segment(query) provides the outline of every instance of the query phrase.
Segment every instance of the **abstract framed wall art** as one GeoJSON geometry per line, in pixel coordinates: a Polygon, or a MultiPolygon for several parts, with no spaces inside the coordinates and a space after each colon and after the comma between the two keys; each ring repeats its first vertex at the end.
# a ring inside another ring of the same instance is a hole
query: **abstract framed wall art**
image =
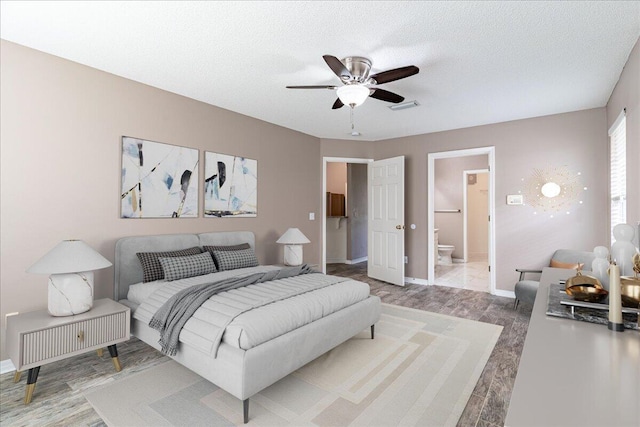
{"type": "Polygon", "coordinates": [[[198,170],[199,150],[124,136],[122,140],[121,203],[121,218],[198,218],[198,207],[199,187],[198,170]]]}
{"type": "Polygon", "coordinates": [[[258,176],[257,161],[243,157],[209,152],[205,152],[204,214],[205,217],[257,217],[257,200],[258,176]]]}

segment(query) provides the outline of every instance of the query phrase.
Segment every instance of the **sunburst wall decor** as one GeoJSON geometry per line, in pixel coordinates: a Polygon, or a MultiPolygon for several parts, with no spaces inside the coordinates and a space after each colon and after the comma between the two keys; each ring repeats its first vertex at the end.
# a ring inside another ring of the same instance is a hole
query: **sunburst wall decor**
{"type": "Polygon", "coordinates": [[[580,173],[576,173],[569,170],[568,166],[560,166],[558,167],[550,167],[543,169],[534,169],[532,174],[525,184],[525,204],[529,205],[540,211],[553,213],[560,212],[570,213],[569,209],[578,200],[581,190],[586,190],[586,187],[582,187],[579,181],[580,173]]]}

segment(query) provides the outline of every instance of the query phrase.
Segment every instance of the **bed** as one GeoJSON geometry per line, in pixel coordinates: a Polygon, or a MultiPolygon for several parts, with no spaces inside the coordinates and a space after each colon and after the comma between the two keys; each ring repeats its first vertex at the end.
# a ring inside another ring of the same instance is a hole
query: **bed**
{"type": "MultiPolygon", "coordinates": [[[[179,350],[172,358],[242,401],[244,422],[248,422],[250,397],[367,328],[371,327],[371,338],[374,338],[374,326],[380,317],[380,299],[369,294],[368,284],[346,279],[329,285],[331,277],[320,274],[308,274],[302,279],[294,278],[268,282],[217,295],[199,309],[180,334],[179,350]],[[288,280],[303,280],[307,290],[303,294],[273,301],[264,306],[256,307],[235,317],[225,330],[221,340],[213,347],[208,338],[188,331],[202,331],[208,328],[202,321],[211,321],[214,330],[216,314],[211,311],[216,298],[240,298],[242,293],[279,291],[288,280]],[[262,328],[260,339],[250,337],[262,328]]],[[[174,288],[204,281],[212,281],[211,277],[190,278],[173,282],[161,281],[143,284],[143,268],[136,254],[140,252],[157,252],[183,250],[194,247],[215,246],[229,246],[247,243],[251,249],[255,248],[255,236],[251,231],[125,237],[117,241],[115,257],[115,299],[132,308],[131,334],[160,351],[159,332],[147,325],[152,307],[158,305],[162,295],[174,288]]],[[[271,271],[279,268],[274,266],[258,266],[247,269],[239,269],[235,272],[239,275],[271,271]]],[[[232,273],[225,271],[226,277],[232,273]]]]}

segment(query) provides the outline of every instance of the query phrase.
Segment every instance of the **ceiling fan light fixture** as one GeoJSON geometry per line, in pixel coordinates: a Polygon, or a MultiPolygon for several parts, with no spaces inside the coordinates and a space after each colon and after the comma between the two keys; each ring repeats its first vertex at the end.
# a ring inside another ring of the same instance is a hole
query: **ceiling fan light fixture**
{"type": "Polygon", "coordinates": [[[342,86],[337,89],[337,95],[340,100],[343,104],[348,105],[354,107],[361,105],[367,98],[370,94],[370,90],[366,86],[360,85],[348,85],[342,86]]]}

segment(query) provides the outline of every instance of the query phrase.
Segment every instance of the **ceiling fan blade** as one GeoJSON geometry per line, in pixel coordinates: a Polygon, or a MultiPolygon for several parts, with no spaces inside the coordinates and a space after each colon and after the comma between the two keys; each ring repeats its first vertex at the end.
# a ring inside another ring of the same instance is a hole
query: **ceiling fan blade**
{"type": "Polygon", "coordinates": [[[332,107],[332,109],[338,109],[344,106],[343,102],[338,98],[335,102],[332,107]]]}
{"type": "Polygon", "coordinates": [[[403,102],[405,98],[399,95],[389,91],[383,89],[375,88],[371,94],[370,97],[381,100],[393,103],[399,103],[403,102]]]}
{"type": "Polygon", "coordinates": [[[386,71],[369,76],[378,84],[381,84],[405,78],[416,74],[419,72],[419,68],[413,65],[386,71]]]}
{"type": "Polygon", "coordinates": [[[325,89],[334,90],[338,88],[336,86],[326,85],[308,85],[304,86],[286,86],[286,88],[293,89],[325,89]]]}
{"type": "Polygon", "coordinates": [[[342,79],[342,76],[349,78],[353,77],[350,72],[340,60],[334,56],[330,55],[323,55],[323,58],[327,64],[331,69],[338,77],[342,79]]]}

